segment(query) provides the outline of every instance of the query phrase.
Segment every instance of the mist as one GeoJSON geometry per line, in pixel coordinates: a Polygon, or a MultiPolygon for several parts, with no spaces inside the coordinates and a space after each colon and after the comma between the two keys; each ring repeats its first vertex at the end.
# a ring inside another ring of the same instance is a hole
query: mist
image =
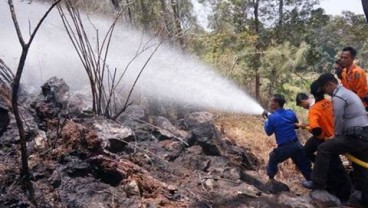
{"type": "MultiPolygon", "coordinates": [[[[263,110],[261,106],[231,81],[219,75],[212,68],[202,63],[195,57],[188,54],[184,54],[178,50],[167,45],[163,44],[153,56],[138,81],[135,91],[154,98],[158,98],[162,102],[173,102],[193,105],[198,107],[230,112],[252,114],[260,114],[263,110]]],[[[48,79],[53,76],[63,78],[73,91],[88,88],[88,78],[74,48],[66,33],[60,17],[56,9],[54,9],[39,30],[30,49],[21,82],[30,87],[38,88],[48,79]]],[[[155,45],[160,41],[133,29],[126,25],[119,24],[114,33],[107,61],[109,69],[118,68],[120,75],[124,69],[142,47],[147,47],[146,51],[138,56],[130,66],[122,82],[125,89],[129,89],[146,61],[153,51],[155,45]]],[[[0,24],[0,57],[14,72],[19,60],[21,50],[12,21],[7,1],[0,1],[0,8],[1,19],[0,24]]],[[[15,9],[25,40],[29,39],[29,27],[34,28],[38,21],[48,8],[48,5],[15,1],[15,9]]],[[[100,37],[105,34],[112,22],[110,18],[94,16],[84,16],[84,24],[92,42],[96,40],[95,30],[89,21],[93,22],[94,26],[99,29],[100,37]]]]}

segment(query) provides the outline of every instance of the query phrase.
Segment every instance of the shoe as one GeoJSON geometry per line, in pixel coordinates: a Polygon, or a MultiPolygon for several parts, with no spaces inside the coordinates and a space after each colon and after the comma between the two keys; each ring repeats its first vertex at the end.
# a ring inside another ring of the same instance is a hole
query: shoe
{"type": "Polygon", "coordinates": [[[308,189],[312,189],[313,187],[313,181],[309,180],[304,181],[302,183],[303,187],[307,188],[308,189]]]}
{"type": "Polygon", "coordinates": [[[310,197],[315,204],[317,204],[316,208],[317,207],[341,207],[341,203],[340,199],[326,191],[327,190],[317,189],[310,192],[310,197]]]}

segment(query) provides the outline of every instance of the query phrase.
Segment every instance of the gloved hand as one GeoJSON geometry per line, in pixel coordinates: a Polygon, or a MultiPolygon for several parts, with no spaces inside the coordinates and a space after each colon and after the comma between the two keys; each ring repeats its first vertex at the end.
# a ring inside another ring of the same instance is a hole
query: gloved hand
{"type": "Polygon", "coordinates": [[[265,119],[267,119],[270,113],[269,112],[265,110],[262,114],[262,117],[265,119]]]}

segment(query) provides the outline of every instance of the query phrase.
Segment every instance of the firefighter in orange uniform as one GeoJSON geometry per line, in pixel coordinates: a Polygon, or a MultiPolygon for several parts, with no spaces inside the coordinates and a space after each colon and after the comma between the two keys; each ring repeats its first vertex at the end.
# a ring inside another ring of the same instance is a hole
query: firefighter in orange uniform
{"type": "MultiPolygon", "coordinates": [[[[311,133],[312,137],[308,139],[304,147],[305,152],[307,157],[313,162],[315,161],[315,154],[319,145],[334,136],[333,110],[333,106],[330,100],[324,98],[324,92],[320,90],[318,81],[314,81],[310,87],[311,93],[314,97],[314,99],[303,93],[298,93],[296,100],[297,105],[309,110],[308,115],[308,126],[311,133]]],[[[346,201],[349,199],[352,189],[352,185],[348,175],[339,157],[337,156],[331,158],[330,167],[328,174],[327,186],[326,190],[330,193],[338,197],[342,201],[346,201]]],[[[312,183],[309,181],[303,181],[303,186],[307,188],[312,188],[312,183]]],[[[303,128],[307,127],[306,123],[299,126],[303,128]]]]}
{"type": "Polygon", "coordinates": [[[364,104],[365,107],[368,112],[368,86],[365,71],[354,63],[355,58],[357,53],[355,49],[351,47],[345,47],[342,51],[340,58],[340,62],[342,66],[344,68],[341,75],[341,82],[344,87],[352,91],[358,95],[364,104]]]}

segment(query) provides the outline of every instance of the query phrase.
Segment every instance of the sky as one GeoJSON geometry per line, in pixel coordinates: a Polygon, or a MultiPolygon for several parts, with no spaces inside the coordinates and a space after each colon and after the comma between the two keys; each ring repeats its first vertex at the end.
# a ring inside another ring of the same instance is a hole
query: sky
{"type": "Polygon", "coordinates": [[[356,14],[364,14],[361,2],[361,0],[320,0],[320,4],[323,9],[325,9],[326,13],[327,14],[336,15],[340,15],[342,11],[351,11],[355,13],[356,14]]]}
{"type": "MultiPolygon", "coordinates": [[[[361,2],[361,0],[320,0],[320,5],[326,12],[326,14],[333,15],[341,15],[343,10],[344,11],[350,11],[355,13],[356,14],[364,14],[361,2]]],[[[210,6],[206,5],[206,6],[200,3],[198,3],[198,0],[191,0],[191,1],[193,5],[194,11],[197,15],[197,20],[198,18],[199,23],[203,28],[207,28],[208,22],[207,18],[207,14],[211,12],[210,6]]]]}

